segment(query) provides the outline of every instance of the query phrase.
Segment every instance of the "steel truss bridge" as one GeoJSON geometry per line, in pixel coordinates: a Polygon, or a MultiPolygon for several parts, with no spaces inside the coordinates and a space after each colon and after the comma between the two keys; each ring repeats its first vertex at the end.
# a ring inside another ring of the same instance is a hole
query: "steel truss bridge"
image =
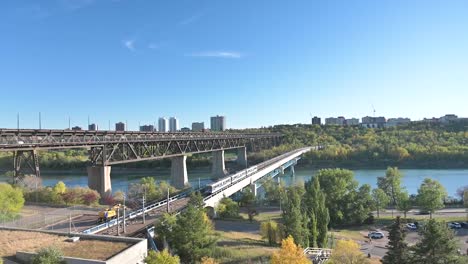
{"type": "Polygon", "coordinates": [[[282,136],[274,133],[266,134],[227,133],[183,132],[166,133],[156,132],[116,131],[59,130],[58,130],[0,129],[0,151],[12,151],[14,158],[14,170],[15,180],[21,180],[24,175],[31,174],[40,177],[38,150],[77,148],[88,148],[90,165],[106,166],[117,164],[166,158],[184,155],[247,147],[254,151],[280,144],[282,136]]]}

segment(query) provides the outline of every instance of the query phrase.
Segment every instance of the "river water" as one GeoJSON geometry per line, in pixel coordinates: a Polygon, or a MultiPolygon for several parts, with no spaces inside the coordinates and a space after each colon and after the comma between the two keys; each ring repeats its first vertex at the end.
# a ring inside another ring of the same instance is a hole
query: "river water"
{"type": "MultiPolygon", "coordinates": [[[[468,169],[400,169],[403,175],[402,184],[408,190],[410,194],[416,194],[419,186],[424,179],[428,177],[439,181],[446,189],[450,196],[455,196],[457,189],[462,186],[468,185],[468,169]]],[[[113,191],[121,190],[126,191],[131,183],[137,182],[143,177],[152,176],[158,181],[166,180],[170,182],[170,169],[139,170],[135,169],[122,169],[113,171],[111,175],[113,191]]],[[[85,171],[61,172],[42,172],[43,186],[52,186],[59,181],[63,181],[68,186],[87,186],[87,175],[85,171]]],[[[353,170],[356,179],[362,184],[366,183],[374,187],[377,185],[377,177],[385,175],[385,170],[372,170],[366,169],[364,170],[353,170]]],[[[316,170],[304,168],[296,168],[294,177],[289,172],[282,176],[282,180],[288,185],[297,182],[304,182],[310,179],[316,172],[316,170]]],[[[189,180],[192,186],[198,186],[200,180],[202,186],[211,181],[210,168],[195,168],[188,170],[189,180]]],[[[0,182],[8,180],[5,176],[0,175],[0,182]]]]}

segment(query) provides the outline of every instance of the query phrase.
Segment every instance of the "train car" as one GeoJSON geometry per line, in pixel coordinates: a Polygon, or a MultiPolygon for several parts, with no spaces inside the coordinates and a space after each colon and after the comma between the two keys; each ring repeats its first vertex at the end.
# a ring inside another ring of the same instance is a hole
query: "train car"
{"type": "Polygon", "coordinates": [[[221,189],[226,186],[231,184],[231,176],[227,177],[226,177],[214,183],[213,183],[207,185],[206,193],[208,193],[210,194],[215,192],[221,189]]]}
{"type": "Polygon", "coordinates": [[[235,183],[242,179],[247,175],[246,170],[244,170],[240,172],[235,174],[232,176],[231,177],[231,183],[235,183]]]}

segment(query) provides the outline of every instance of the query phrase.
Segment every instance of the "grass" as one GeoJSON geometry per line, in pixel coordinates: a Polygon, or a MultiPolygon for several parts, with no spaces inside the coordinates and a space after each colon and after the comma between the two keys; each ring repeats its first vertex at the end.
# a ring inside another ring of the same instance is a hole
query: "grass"
{"type": "Polygon", "coordinates": [[[82,240],[76,243],[65,242],[66,236],[61,236],[37,232],[18,231],[0,230],[0,257],[10,257],[15,255],[17,251],[35,252],[42,248],[52,246],[56,247],[64,253],[64,256],[100,260],[106,260],[130,246],[126,243],[119,243],[94,240],[82,240]]]}

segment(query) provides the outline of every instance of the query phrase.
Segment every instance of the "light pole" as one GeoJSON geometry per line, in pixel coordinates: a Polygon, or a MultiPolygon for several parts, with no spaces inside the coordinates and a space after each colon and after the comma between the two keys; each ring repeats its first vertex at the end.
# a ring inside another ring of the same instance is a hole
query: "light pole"
{"type": "Polygon", "coordinates": [[[123,233],[126,233],[126,207],[125,203],[126,199],[126,193],[124,193],[123,198],[123,233]]]}

